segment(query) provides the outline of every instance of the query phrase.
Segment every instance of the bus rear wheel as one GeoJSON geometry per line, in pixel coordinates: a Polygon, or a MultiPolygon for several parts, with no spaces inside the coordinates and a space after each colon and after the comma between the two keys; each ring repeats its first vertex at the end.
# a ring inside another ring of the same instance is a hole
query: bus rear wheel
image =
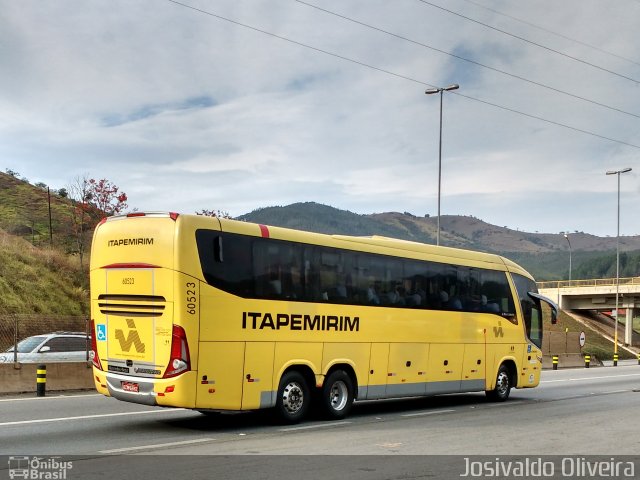
{"type": "Polygon", "coordinates": [[[276,406],[276,410],[281,420],[286,423],[290,424],[297,423],[303,419],[307,413],[309,409],[311,397],[309,388],[305,379],[301,373],[296,371],[291,371],[284,374],[281,378],[277,394],[276,406]]]}
{"type": "Polygon", "coordinates": [[[502,364],[499,368],[494,389],[486,392],[487,398],[492,401],[502,402],[507,400],[510,394],[510,391],[512,387],[512,381],[509,369],[506,365],[502,364]]]}
{"type": "Polygon", "coordinates": [[[344,370],[336,370],[327,377],[322,388],[321,406],[326,416],[331,419],[341,419],[346,417],[351,409],[354,399],[354,388],[352,379],[344,370]]]}

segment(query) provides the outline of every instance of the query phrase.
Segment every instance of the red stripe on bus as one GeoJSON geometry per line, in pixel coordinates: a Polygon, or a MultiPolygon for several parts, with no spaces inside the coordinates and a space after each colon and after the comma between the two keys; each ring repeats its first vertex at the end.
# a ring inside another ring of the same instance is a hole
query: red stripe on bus
{"type": "Polygon", "coordinates": [[[269,238],[270,236],[269,230],[267,226],[261,224],[259,225],[261,233],[261,234],[263,238],[269,238]]]}
{"type": "Polygon", "coordinates": [[[122,269],[151,268],[161,268],[160,266],[144,263],[116,263],[108,265],[102,266],[101,268],[105,269],[118,268],[122,269]]]}

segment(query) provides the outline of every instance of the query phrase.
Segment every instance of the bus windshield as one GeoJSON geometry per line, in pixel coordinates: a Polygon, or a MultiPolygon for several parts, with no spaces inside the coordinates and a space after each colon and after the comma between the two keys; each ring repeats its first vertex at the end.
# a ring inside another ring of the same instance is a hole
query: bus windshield
{"type": "Polygon", "coordinates": [[[555,323],[558,308],[553,302],[538,294],[537,286],[533,280],[518,274],[513,274],[513,278],[515,283],[522,309],[527,337],[533,343],[540,348],[542,344],[543,330],[543,313],[541,301],[548,303],[551,310],[551,323],[555,323]]]}

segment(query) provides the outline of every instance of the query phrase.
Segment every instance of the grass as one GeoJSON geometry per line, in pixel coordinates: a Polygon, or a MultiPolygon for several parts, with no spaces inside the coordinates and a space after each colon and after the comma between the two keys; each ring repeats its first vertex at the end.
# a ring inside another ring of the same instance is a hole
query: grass
{"type": "MultiPolygon", "coordinates": [[[[7,174],[0,172],[0,228],[13,235],[19,236],[37,246],[52,246],[67,253],[78,251],[77,236],[74,226],[74,219],[75,206],[74,202],[68,198],[59,196],[54,189],[49,196],[46,188],[36,186],[7,174]]],[[[101,215],[93,210],[87,213],[83,238],[85,242],[85,249],[93,227],[100,219],[101,215]]]]}
{"type": "Polygon", "coordinates": [[[72,256],[51,248],[37,248],[25,240],[0,230],[0,292],[0,314],[40,314],[63,315],[83,315],[88,313],[89,298],[87,272],[80,268],[77,256],[72,256]]]}
{"type": "MultiPolygon", "coordinates": [[[[633,325],[632,327],[635,332],[640,333],[640,317],[634,317],[633,321],[633,325]]],[[[626,326],[626,315],[621,315],[619,319],[619,323],[623,326],[626,326]]]]}

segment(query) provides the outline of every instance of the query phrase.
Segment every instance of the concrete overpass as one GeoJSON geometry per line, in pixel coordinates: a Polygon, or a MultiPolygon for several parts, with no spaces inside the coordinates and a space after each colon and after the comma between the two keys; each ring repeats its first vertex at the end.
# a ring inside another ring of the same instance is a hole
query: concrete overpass
{"type": "Polygon", "coordinates": [[[564,310],[594,310],[603,311],[608,310],[615,311],[616,305],[616,291],[618,287],[618,308],[626,310],[625,345],[632,345],[633,320],[635,309],[640,307],[640,277],[632,277],[630,278],[620,278],[617,287],[615,278],[609,279],[578,280],[564,281],[538,282],[539,292],[553,300],[564,310]]]}

